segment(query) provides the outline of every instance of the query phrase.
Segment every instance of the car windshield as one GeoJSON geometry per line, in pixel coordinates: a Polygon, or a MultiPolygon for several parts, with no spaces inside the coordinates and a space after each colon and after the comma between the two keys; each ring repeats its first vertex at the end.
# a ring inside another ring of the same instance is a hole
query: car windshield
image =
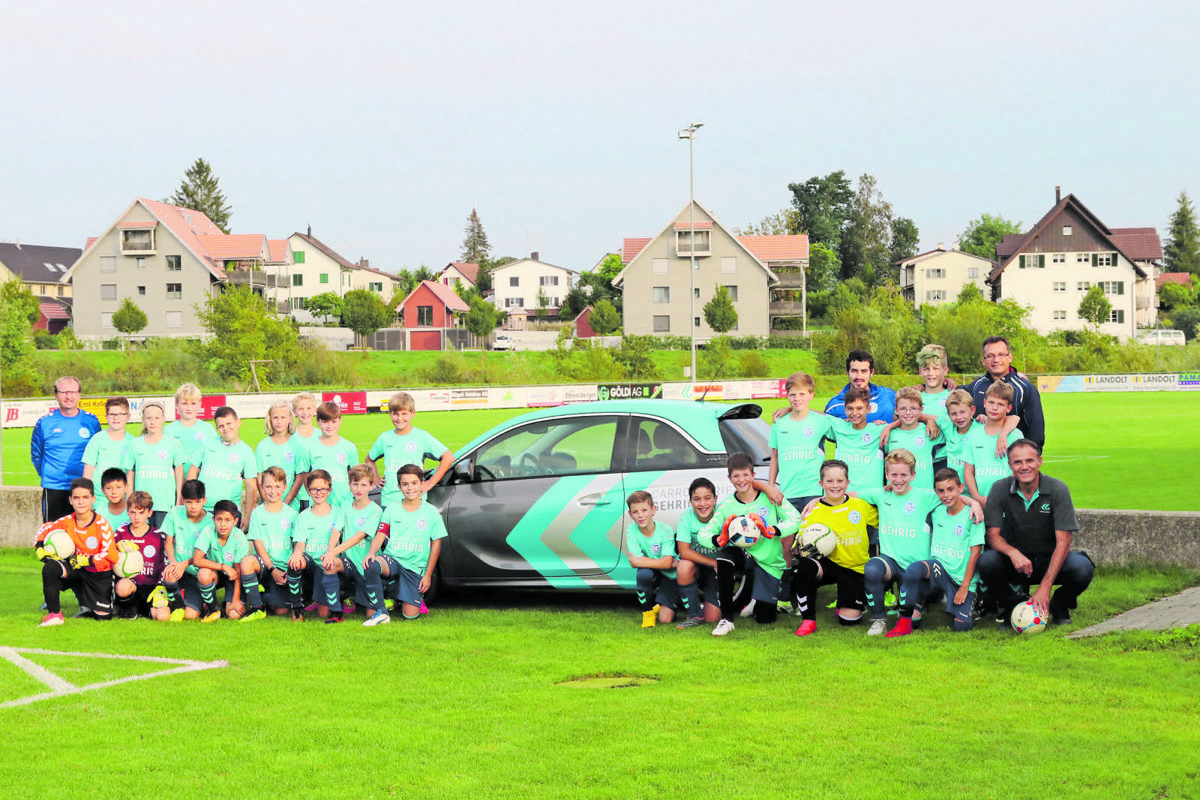
{"type": "Polygon", "coordinates": [[[769,426],[761,418],[745,419],[728,418],[720,421],[720,430],[724,444],[728,453],[743,452],[751,456],[755,464],[768,464],[770,452],[769,443],[769,426]]]}

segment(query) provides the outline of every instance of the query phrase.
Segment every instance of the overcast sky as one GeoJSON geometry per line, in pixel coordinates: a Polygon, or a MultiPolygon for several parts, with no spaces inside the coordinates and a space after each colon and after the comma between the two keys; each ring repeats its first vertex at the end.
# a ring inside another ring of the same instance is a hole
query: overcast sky
{"type": "Polygon", "coordinates": [[[1198,193],[1200,2],[1022,2],[625,2],[300,2],[51,2],[8,4],[0,20],[0,71],[4,112],[0,127],[0,240],[82,247],[87,236],[102,233],[135,197],[166,198],[196,157],[209,159],[233,208],[232,231],[282,238],[311,224],[314,234],[353,261],[364,255],[383,270],[443,265],[458,258],[466,217],[476,207],[497,255],[528,255],[573,269],[588,269],[629,236],[654,236],[688,200],[688,147],[676,134],[691,122],[706,123],[695,143],[696,198],[730,227],[757,221],[791,202],[787,184],[837,170],[874,174],[896,214],[916,221],[924,250],[950,240],[983,211],[1032,225],[1053,203],[1055,184],[1076,195],[1110,227],[1165,226],[1180,190],[1198,193]]]}

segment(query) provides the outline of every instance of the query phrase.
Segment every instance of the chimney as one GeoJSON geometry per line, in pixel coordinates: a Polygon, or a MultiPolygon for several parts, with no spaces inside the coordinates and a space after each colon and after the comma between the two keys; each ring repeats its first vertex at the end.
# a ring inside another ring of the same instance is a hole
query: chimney
{"type": "Polygon", "coordinates": [[[1061,186],[1057,185],[1056,184],[1055,189],[1056,205],[1061,201],[1061,186]]]}
{"type": "Polygon", "coordinates": [[[310,223],[307,227],[307,236],[311,237],[312,235],[312,230],[311,225],[310,223]]]}
{"type": "Polygon", "coordinates": [[[535,261],[539,261],[539,252],[534,250],[531,254],[531,260],[535,261]]]}
{"type": "Polygon", "coordinates": [[[936,248],[940,251],[945,251],[946,249],[944,242],[939,242],[936,248]]]}

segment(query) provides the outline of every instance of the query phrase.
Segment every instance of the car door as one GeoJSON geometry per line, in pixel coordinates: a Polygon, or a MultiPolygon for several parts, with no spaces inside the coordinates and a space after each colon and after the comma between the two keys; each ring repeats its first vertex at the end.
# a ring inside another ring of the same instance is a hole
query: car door
{"type": "Polygon", "coordinates": [[[620,538],[625,496],[621,474],[612,467],[622,415],[608,414],[566,415],[523,423],[488,440],[456,462],[452,484],[441,505],[448,532],[449,557],[442,564],[442,577],[448,584],[473,585],[546,586],[575,589],[613,584],[609,576],[621,557],[620,538]]]}

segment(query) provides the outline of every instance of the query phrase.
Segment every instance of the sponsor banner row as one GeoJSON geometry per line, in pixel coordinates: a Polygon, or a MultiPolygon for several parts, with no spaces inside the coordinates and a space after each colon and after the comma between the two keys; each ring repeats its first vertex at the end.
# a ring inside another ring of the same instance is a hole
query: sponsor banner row
{"type": "MultiPolygon", "coordinates": [[[[419,411],[440,411],[458,409],[536,408],[599,400],[647,399],[731,401],[781,398],[785,396],[783,379],[707,382],[644,382],[508,387],[498,386],[409,390],[419,411]]],[[[1040,392],[1200,390],[1200,373],[1144,373],[1121,375],[1096,375],[1038,376],[1040,392]]],[[[218,407],[229,404],[242,418],[263,419],[274,402],[291,402],[296,394],[227,394],[205,395],[202,399],[201,417],[210,420],[218,407]]],[[[386,413],[389,399],[396,390],[380,391],[350,391],[313,393],[318,402],[331,401],[337,403],[344,414],[386,413]]],[[[52,398],[38,400],[2,402],[0,409],[4,428],[32,427],[40,417],[57,407],[52,398]]],[[[177,418],[173,396],[130,397],[132,422],[139,421],[143,404],[152,400],[163,403],[167,419],[177,418]]],[[[90,397],[81,400],[81,407],[97,415],[103,424],[105,398],[90,397]]]]}

